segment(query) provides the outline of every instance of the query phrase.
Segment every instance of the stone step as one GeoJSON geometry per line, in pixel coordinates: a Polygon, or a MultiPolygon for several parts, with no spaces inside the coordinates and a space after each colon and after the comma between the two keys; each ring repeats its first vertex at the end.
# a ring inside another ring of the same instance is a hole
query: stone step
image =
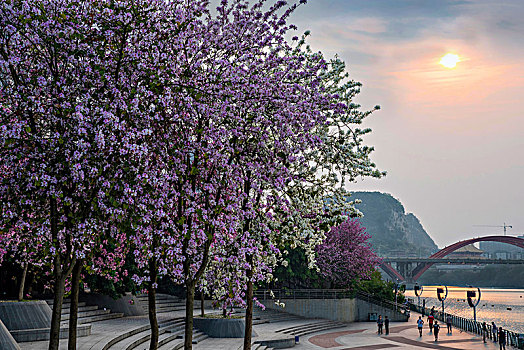
{"type": "Polygon", "coordinates": [[[124,316],[124,314],[122,313],[105,313],[107,314],[103,314],[94,316],[83,317],[78,319],[78,324],[84,324],[102,321],[111,319],[120,318],[124,316]]]}
{"type": "Polygon", "coordinates": [[[167,349],[174,346],[182,337],[184,333],[184,327],[182,323],[182,327],[174,329],[169,332],[164,333],[163,335],[159,337],[158,348],[158,350],[167,349]]]}
{"type": "MultiPolygon", "coordinates": [[[[183,300],[175,296],[167,295],[161,295],[157,294],[156,297],[156,301],[173,300],[178,301],[183,300]]],[[[147,294],[143,294],[141,295],[137,295],[136,298],[140,300],[148,300],[148,296],[147,294]]]]}
{"type": "MultiPolygon", "coordinates": [[[[133,349],[137,346],[141,345],[150,340],[150,325],[145,325],[140,327],[132,329],[127,332],[121,334],[109,341],[103,348],[103,350],[118,350],[133,349]]],[[[174,318],[159,324],[159,335],[167,333],[172,329],[179,328],[183,328],[184,320],[183,318],[174,318]]]]}
{"type": "Polygon", "coordinates": [[[316,322],[313,322],[305,324],[298,325],[290,327],[279,329],[274,332],[289,334],[290,331],[298,331],[312,327],[329,324],[335,323],[337,322],[327,321],[320,321],[316,322]]]}
{"type": "MultiPolygon", "coordinates": [[[[139,333],[127,338],[114,346],[111,350],[131,350],[149,341],[151,336],[150,330],[139,333]]],[[[167,331],[164,329],[159,329],[159,336],[163,335],[167,331]]]]}
{"type": "MultiPolygon", "coordinates": [[[[162,346],[159,345],[158,350],[176,350],[183,349],[184,345],[184,331],[182,328],[181,332],[178,332],[175,338],[170,340],[169,342],[162,344],[162,346]]],[[[205,339],[209,338],[208,337],[207,335],[203,333],[196,330],[194,330],[193,333],[193,339],[192,343],[197,344],[205,339]]]]}
{"type": "MultiPolygon", "coordinates": [[[[171,304],[185,304],[185,302],[184,300],[174,299],[170,300],[166,299],[164,300],[156,300],[156,305],[171,304]]],[[[138,299],[138,302],[143,305],[147,305],[148,303],[148,299],[146,298],[144,299],[138,299]]]]}
{"type": "MultiPolygon", "coordinates": [[[[95,309],[95,310],[83,312],[79,312],[78,314],[78,318],[79,320],[84,319],[88,317],[95,317],[95,316],[111,314],[111,310],[95,309]]],[[[63,314],[62,316],[62,320],[69,320],[70,316],[69,314],[63,314]]]]}
{"type": "Polygon", "coordinates": [[[302,336],[326,330],[328,330],[345,327],[347,325],[341,324],[339,325],[328,325],[313,327],[306,329],[293,333],[291,334],[297,336],[302,336]]]}
{"type": "MultiPolygon", "coordinates": [[[[70,301],[64,301],[62,305],[62,309],[69,309],[71,304],[70,301]]],[[[53,300],[46,300],[47,304],[49,305],[51,309],[53,308],[53,304],[54,304],[53,300]]],[[[78,305],[79,307],[83,307],[87,305],[86,304],[85,302],[79,302],[78,305]]]]}
{"type": "MultiPolygon", "coordinates": [[[[132,329],[118,335],[106,343],[102,349],[103,350],[114,349],[120,343],[125,342],[126,339],[140,333],[149,332],[150,328],[149,324],[148,324],[132,329]]],[[[159,329],[164,327],[168,328],[184,322],[184,318],[181,317],[177,318],[173,318],[165,321],[159,324],[159,329]]]]}
{"type": "MultiPolygon", "coordinates": [[[[97,305],[91,305],[89,306],[79,306],[78,311],[79,313],[84,312],[86,312],[96,310],[99,308],[97,305]]],[[[70,312],[70,308],[63,308],[62,311],[62,315],[69,314],[70,312]]]]}
{"type": "MultiPolygon", "coordinates": [[[[123,340],[110,349],[112,350],[131,350],[149,341],[151,336],[150,329],[149,327],[148,329],[133,335],[123,340]]],[[[159,328],[159,347],[160,345],[160,341],[162,341],[162,345],[166,344],[175,339],[181,334],[183,334],[183,330],[184,326],[183,320],[178,320],[167,325],[165,324],[159,328]]]]}

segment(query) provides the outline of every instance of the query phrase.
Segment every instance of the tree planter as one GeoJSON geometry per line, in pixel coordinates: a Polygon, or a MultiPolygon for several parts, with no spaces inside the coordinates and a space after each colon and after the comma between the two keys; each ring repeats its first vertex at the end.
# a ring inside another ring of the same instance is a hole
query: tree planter
{"type": "MultiPolygon", "coordinates": [[[[243,338],[245,330],[245,322],[244,318],[216,318],[194,317],[194,327],[211,337],[218,338],[243,338]]],[[[257,336],[253,330],[252,337],[257,336]]]]}

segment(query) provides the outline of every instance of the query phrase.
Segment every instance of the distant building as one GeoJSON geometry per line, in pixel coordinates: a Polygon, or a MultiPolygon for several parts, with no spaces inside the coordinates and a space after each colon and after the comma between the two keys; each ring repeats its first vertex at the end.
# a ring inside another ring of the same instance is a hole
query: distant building
{"type": "Polygon", "coordinates": [[[468,245],[458,249],[451,253],[446,256],[449,258],[483,258],[483,250],[480,249],[475,247],[475,246],[471,244],[469,245],[468,245]]]}
{"type": "MultiPolygon", "coordinates": [[[[446,256],[446,258],[457,259],[463,258],[478,259],[485,259],[484,254],[482,250],[475,247],[475,246],[471,244],[466,246],[462,247],[451,253],[446,256]]],[[[483,268],[484,264],[478,264],[474,265],[466,264],[457,265],[453,264],[438,264],[434,266],[438,271],[451,270],[466,270],[479,269],[483,268]]]]}
{"type": "MultiPolygon", "coordinates": [[[[496,242],[479,242],[480,249],[484,251],[484,256],[488,258],[497,259],[524,259],[524,249],[506,243],[496,242]]],[[[524,235],[522,235],[517,237],[524,239],[524,235]]]]}

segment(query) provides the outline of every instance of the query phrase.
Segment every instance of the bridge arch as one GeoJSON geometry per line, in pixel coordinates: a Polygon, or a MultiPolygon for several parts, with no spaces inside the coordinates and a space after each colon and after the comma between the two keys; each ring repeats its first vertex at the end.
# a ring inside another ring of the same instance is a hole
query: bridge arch
{"type": "MultiPolygon", "coordinates": [[[[465,246],[478,242],[486,241],[507,243],[524,249],[524,239],[510,236],[484,236],[486,237],[481,237],[469,239],[457,242],[446,247],[435,253],[428,258],[435,259],[443,258],[455,251],[465,246]]],[[[412,272],[412,281],[414,282],[433,265],[436,263],[424,263],[417,266],[412,272]]],[[[407,279],[402,275],[388,263],[383,263],[380,267],[393,278],[396,278],[400,281],[404,281],[407,279]]]]}
{"type": "MultiPolygon", "coordinates": [[[[465,246],[478,242],[489,241],[494,242],[498,242],[510,244],[524,249],[524,239],[516,237],[508,236],[484,236],[486,237],[481,237],[460,241],[446,247],[430,256],[430,258],[442,258],[455,251],[465,246]]],[[[415,281],[435,263],[427,263],[420,265],[414,269],[413,274],[413,281],[415,281]]]]}

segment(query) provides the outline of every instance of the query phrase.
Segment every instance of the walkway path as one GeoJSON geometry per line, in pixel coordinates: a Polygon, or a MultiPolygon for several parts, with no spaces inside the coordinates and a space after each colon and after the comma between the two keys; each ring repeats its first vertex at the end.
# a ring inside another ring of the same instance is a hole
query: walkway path
{"type": "MultiPolygon", "coordinates": [[[[448,335],[444,325],[441,329],[439,342],[435,342],[426,325],[421,339],[415,324],[419,314],[413,313],[409,322],[392,322],[389,336],[376,334],[376,324],[372,322],[358,322],[350,324],[344,327],[300,337],[300,342],[292,349],[301,350],[319,349],[340,350],[374,350],[395,348],[400,350],[421,349],[493,350],[498,349],[498,344],[488,341],[484,344],[481,337],[453,328],[453,335],[448,335]]],[[[148,323],[147,317],[127,317],[94,323],[91,336],[78,339],[78,350],[100,350],[111,339],[121,332],[148,323]]],[[[275,337],[281,334],[274,331],[319,321],[308,319],[296,319],[287,321],[254,325],[254,329],[259,336],[252,339],[255,341],[261,338],[275,337]]],[[[238,350],[243,344],[243,339],[220,339],[208,338],[192,346],[196,350],[238,350]]],[[[32,343],[20,343],[21,350],[42,350],[47,349],[47,342],[36,342],[32,343]]],[[[159,314],[159,321],[166,319],[183,316],[184,311],[159,314]]],[[[60,349],[67,349],[67,341],[62,339],[60,349]]],[[[136,349],[143,350],[149,347],[144,344],[136,349]]]]}
{"type": "Polygon", "coordinates": [[[351,324],[344,329],[338,329],[335,331],[329,331],[308,336],[306,339],[300,339],[300,345],[295,346],[295,349],[319,349],[342,350],[369,350],[394,348],[401,349],[457,349],[472,350],[476,349],[491,350],[499,349],[498,344],[494,343],[489,340],[484,344],[481,336],[462,331],[459,329],[453,329],[453,334],[447,334],[445,325],[441,329],[439,336],[439,341],[435,343],[433,334],[428,333],[427,321],[421,338],[419,335],[416,324],[419,314],[413,313],[409,322],[392,322],[390,328],[390,335],[376,335],[376,324],[373,322],[360,322],[351,324]]]}

